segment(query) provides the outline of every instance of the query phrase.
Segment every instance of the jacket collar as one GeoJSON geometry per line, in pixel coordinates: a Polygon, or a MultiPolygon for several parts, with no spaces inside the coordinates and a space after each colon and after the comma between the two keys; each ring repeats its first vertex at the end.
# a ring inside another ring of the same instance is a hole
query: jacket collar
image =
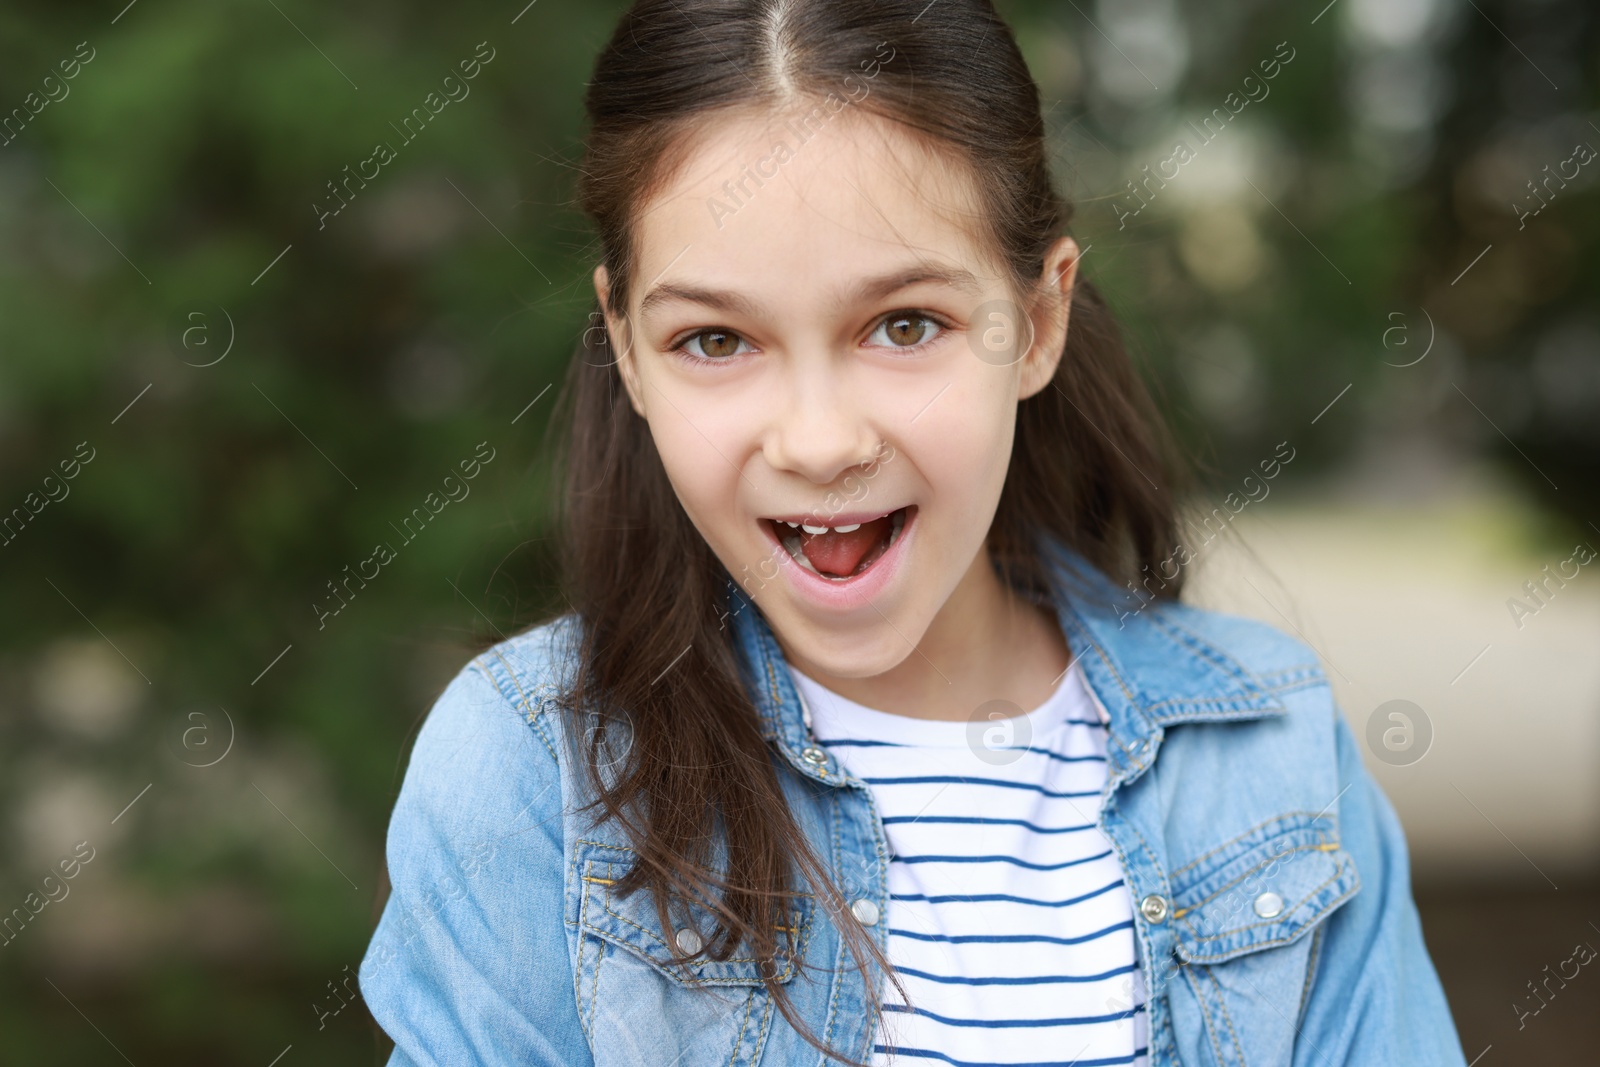
{"type": "MultiPolygon", "coordinates": [[[[1115,778],[1135,778],[1152,763],[1167,726],[1177,723],[1243,721],[1284,714],[1283,704],[1241,662],[1197,632],[1200,612],[1185,605],[1165,601],[1143,602],[1122,590],[1077,552],[1048,537],[1041,542],[1057,618],[1094,697],[1109,720],[1108,756],[1115,778]]],[[[763,616],[745,593],[730,582],[729,609],[747,685],[761,717],[763,732],[801,773],[830,784],[841,784],[847,777],[840,765],[813,740],[780,646],[763,616]]]]}

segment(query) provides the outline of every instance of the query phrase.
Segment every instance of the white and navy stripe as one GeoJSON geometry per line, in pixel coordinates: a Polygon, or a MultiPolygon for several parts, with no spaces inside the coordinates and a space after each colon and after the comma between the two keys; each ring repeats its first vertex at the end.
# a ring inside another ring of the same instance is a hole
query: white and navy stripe
{"type": "Polygon", "coordinates": [[[910,1008],[889,984],[872,1063],[966,1067],[1145,1067],[1147,1051],[1146,1016],[1130,896],[1116,852],[1096,823],[1106,781],[1106,729],[1074,663],[1046,704],[1005,724],[1025,745],[976,751],[968,745],[968,723],[925,720],[879,712],[847,700],[790,668],[809,710],[815,735],[874,794],[890,848],[888,954],[910,998],[910,1008]]]}

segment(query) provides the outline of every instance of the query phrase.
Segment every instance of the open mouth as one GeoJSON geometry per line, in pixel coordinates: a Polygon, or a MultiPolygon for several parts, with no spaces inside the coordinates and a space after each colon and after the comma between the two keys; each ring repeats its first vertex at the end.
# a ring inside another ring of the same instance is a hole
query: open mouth
{"type": "Polygon", "coordinates": [[[870,520],[833,525],[814,525],[802,519],[769,518],[761,520],[768,524],[776,540],[801,567],[826,580],[843,582],[865,573],[890,549],[902,534],[909,519],[916,511],[915,505],[909,505],[870,520]]]}

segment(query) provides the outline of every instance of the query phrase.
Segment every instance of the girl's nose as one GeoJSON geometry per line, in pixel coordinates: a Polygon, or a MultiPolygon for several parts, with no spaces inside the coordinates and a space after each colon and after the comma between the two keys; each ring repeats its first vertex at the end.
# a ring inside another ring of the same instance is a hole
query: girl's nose
{"type": "Polygon", "coordinates": [[[791,375],[765,436],[763,456],[772,469],[800,474],[815,484],[829,485],[850,469],[870,461],[881,439],[870,416],[870,400],[853,387],[849,377],[831,367],[826,371],[791,375]]]}

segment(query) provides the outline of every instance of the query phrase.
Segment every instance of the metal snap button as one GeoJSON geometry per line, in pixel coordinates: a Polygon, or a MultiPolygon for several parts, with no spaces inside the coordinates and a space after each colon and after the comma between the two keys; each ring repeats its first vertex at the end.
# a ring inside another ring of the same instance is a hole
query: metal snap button
{"type": "Polygon", "coordinates": [[[855,918],[864,926],[872,927],[880,920],[880,910],[877,904],[871,900],[863,898],[855,900],[851,905],[851,911],[855,918]]]}
{"type": "Polygon", "coordinates": [[[819,766],[825,763],[827,758],[826,753],[821,748],[813,746],[808,746],[802,750],[801,755],[802,759],[808,763],[819,766]]]}
{"type": "Polygon", "coordinates": [[[1258,916],[1267,919],[1274,918],[1282,913],[1284,909],[1284,900],[1280,895],[1274,892],[1269,891],[1261,894],[1255,899],[1253,907],[1258,916]]]}
{"type": "Polygon", "coordinates": [[[680,952],[687,956],[692,956],[698,953],[703,947],[703,939],[697,931],[691,928],[684,928],[677,931],[675,935],[675,942],[680,952]]]}
{"type": "Polygon", "coordinates": [[[1159,924],[1165,921],[1169,913],[1169,903],[1163,896],[1152,894],[1141,899],[1139,906],[1141,914],[1152,923],[1159,924]]]}

